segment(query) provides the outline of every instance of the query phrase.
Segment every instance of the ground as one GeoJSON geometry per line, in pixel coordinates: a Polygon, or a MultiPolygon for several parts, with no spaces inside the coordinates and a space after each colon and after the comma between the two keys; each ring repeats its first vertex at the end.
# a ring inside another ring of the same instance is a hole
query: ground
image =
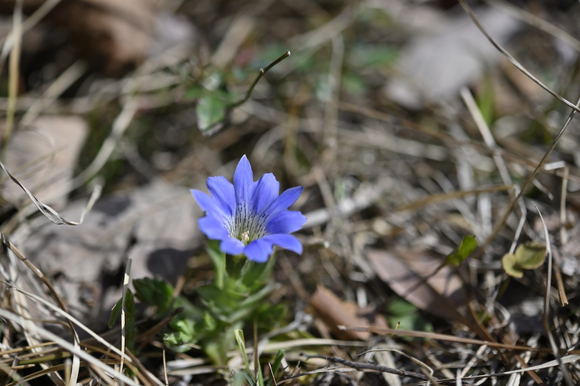
{"type": "Polygon", "coordinates": [[[259,385],[403,385],[418,384],[569,385],[579,384],[579,203],[580,179],[577,120],[580,5],[569,1],[292,1],[286,0],[46,1],[0,1],[4,50],[0,59],[1,161],[4,170],[0,182],[0,291],[0,385],[92,384],[259,385]],[[251,162],[254,180],[273,172],[283,191],[301,185],[304,191],[290,209],[303,213],[308,221],[294,234],[303,246],[302,255],[278,248],[267,264],[247,266],[245,256],[223,256],[201,231],[197,221],[205,215],[189,189],[207,191],[208,176],[223,176],[230,181],[243,154],[251,162]]]}

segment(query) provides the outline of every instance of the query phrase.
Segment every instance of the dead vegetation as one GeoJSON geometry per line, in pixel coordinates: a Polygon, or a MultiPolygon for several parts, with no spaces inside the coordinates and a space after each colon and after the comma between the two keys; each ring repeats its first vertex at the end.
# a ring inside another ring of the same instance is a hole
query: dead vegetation
{"type": "Polygon", "coordinates": [[[247,153],[257,175],[274,172],[284,189],[301,184],[306,190],[295,205],[309,220],[298,236],[305,246],[303,256],[279,252],[272,277],[277,286],[268,299],[269,306],[282,306],[286,314],[268,328],[244,326],[248,355],[272,385],[408,385],[412,384],[571,385],[580,383],[579,355],[580,181],[577,120],[580,37],[578,3],[529,1],[519,9],[505,1],[464,2],[448,10],[449,2],[421,1],[150,1],[142,8],[128,1],[115,12],[115,1],[96,6],[93,1],[20,1],[0,2],[0,10],[9,14],[4,24],[0,109],[4,116],[1,157],[4,172],[0,186],[0,292],[0,385],[88,384],[198,385],[247,384],[235,374],[245,366],[240,350],[232,350],[225,366],[216,366],[195,343],[178,352],[162,340],[180,310],[174,304],[161,316],[137,301],[134,315],[123,315],[123,322],[107,327],[111,308],[125,296],[132,280],[157,277],[171,283],[171,300],[201,303],[197,290],[215,275],[196,222],[201,214],[188,188],[204,188],[207,176],[222,175],[230,180],[239,157],[247,153]],[[457,266],[443,263],[472,234],[479,247],[457,266]],[[293,54],[270,69],[257,83],[248,100],[240,104],[260,70],[288,50],[293,54]],[[278,372],[271,370],[280,349],[285,350],[278,372]],[[92,46],[91,39],[108,38],[92,46]]]}

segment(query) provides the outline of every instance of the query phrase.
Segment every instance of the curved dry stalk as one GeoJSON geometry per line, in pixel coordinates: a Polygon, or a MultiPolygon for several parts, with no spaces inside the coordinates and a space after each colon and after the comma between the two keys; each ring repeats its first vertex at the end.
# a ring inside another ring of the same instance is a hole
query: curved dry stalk
{"type": "Polygon", "coordinates": [[[549,322],[550,302],[551,281],[552,271],[552,252],[549,233],[546,224],[540,211],[534,202],[534,207],[535,207],[541,220],[544,232],[544,236],[546,241],[546,250],[548,261],[546,279],[546,287],[544,301],[544,305],[542,321],[552,349],[565,380],[568,386],[573,386],[572,380],[568,371],[562,362],[562,359],[550,328],[549,322]]]}

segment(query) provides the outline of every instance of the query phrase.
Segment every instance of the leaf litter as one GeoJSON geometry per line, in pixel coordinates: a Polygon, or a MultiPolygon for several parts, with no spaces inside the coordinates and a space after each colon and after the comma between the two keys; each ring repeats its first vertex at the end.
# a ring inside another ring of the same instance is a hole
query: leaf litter
{"type": "MultiPolygon", "coordinates": [[[[446,384],[571,384],[578,383],[579,334],[577,212],[578,171],[575,110],[577,73],[558,44],[576,45],[578,5],[565,11],[542,4],[542,23],[530,17],[534,7],[447,9],[411,2],[262,2],[250,12],[242,3],[226,2],[229,6],[184,0],[160,5],[180,20],[195,45],[165,36],[155,47],[156,56],[145,59],[131,49],[129,62],[138,63],[136,72],[108,79],[94,69],[90,54],[81,59],[65,55],[33,61],[23,54],[19,76],[10,65],[3,68],[13,85],[21,75],[22,84],[0,102],[7,115],[14,114],[14,131],[4,140],[0,159],[14,177],[2,179],[0,225],[5,248],[0,256],[0,338],[0,382],[7,384],[88,383],[165,384],[222,384],[235,380],[232,372],[248,366],[239,350],[229,353],[228,369],[215,367],[194,344],[184,354],[171,351],[159,332],[170,328],[173,314],[160,316],[137,301],[135,326],[107,328],[110,310],[125,291],[125,271],[133,279],[152,277],[167,280],[170,300],[201,303],[196,291],[214,275],[196,225],[201,214],[186,190],[201,186],[209,175],[231,176],[238,158],[246,153],[258,173],[275,172],[284,187],[303,185],[306,190],[296,205],[309,219],[300,236],[306,248],[303,257],[284,253],[273,269],[277,284],[265,302],[287,309],[281,324],[268,331],[247,329],[240,344],[247,360],[278,365],[274,375],[264,370],[268,384],[413,384],[418,381],[446,384]],[[72,225],[87,205],[87,196],[102,183],[104,192],[79,226],[57,226],[49,221],[72,225]],[[223,78],[209,96],[198,93],[202,80],[213,71],[215,57],[223,78]],[[387,91],[401,82],[422,85],[410,104],[387,91]],[[294,54],[269,70],[248,94],[259,70],[288,50],[294,54]],[[479,25],[489,36],[470,33],[492,11],[499,26],[479,25]],[[55,131],[46,137],[25,138],[31,125],[55,131]],[[249,99],[226,113],[229,96],[249,95],[249,99]],[[118,343],[135,332],[135,341],[147,342],[138,349],[118,343]],[[537,94],[516,69],[551,93],[537,94]],[[414,67],[427,63],[431,76],[414,67]],[[474,50],[453,42],[460,37],[474,50]],[[458,57],[443,47],[463,50],[458,57]],[[73,370],[68,371],[66,358],[73,358],[73,370]],[[270,341],[254,352],[262,338],[270,341]],[[480,245],[473,250],[472,234],[480,245]]],[[[35,32],[24,0],[22,52],[29,50],[26,34],[35,32]]],[[[109,71],[122,69],[111,45],[101,65],[109,71]]],[[[143,17],[129,12],[103,28],[143,17]]],[[[146,39],[140,29],[138,49],[146,39]]]]}

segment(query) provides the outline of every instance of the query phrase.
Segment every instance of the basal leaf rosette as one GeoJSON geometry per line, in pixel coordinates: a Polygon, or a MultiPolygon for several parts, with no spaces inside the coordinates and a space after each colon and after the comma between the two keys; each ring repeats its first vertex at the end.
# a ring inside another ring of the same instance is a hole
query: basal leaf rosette
{"type": "Polygon", "coordinates": [[[236,255],[245,255],[250,261],[264,263],[272,253],[274,245],[302,254],[302,245],[296,237],[290,234],[302,228],[307,218],[298,211],[287,210],[299,197],[304,187],[291,188],[279,195],[280,185],[272,173],[266,173],[255,183],[251,166],[245,154],[237,165],[232,185],[224,176],[209,177],[206,184],[211,195],[197,190],[191,191],[206,216],[199,220],[200,230],[210,239],[220,241],[220,249],[227,254],[236,255]]]}

